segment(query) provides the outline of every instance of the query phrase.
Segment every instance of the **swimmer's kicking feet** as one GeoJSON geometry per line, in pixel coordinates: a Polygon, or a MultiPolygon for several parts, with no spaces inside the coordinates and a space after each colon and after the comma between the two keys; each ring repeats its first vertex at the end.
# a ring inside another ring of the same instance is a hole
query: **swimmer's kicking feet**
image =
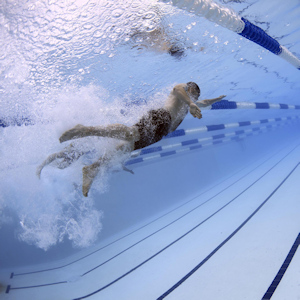
{"type": "Polygon", "coordinates": [[[76,161],[83,155],[85,154],[85,152],[77,150],[73,145],[74,144],[70,144],[70,145],[63,149],[62,151],[52,154],[37,168],[36,173],[39,179],[42,171],[45,166],[55,161],[56,163],[56,167],[60,169],[63,169],[69,166],[76,161]]]}
{"type": "Polygon", "coordinates": [[[155,143],[162,139],[163,137],[172,132],[179,126],[189,111],[193,117],[201,119],[202,116],[200,108],[209,106],[218,101],[222,100],[225,96],[223,95],[219,97],[200,101],[198,99],[200,95],[200,89],[196,83],[191,82],[176,85],[171,92],[162,108],[150,111],[140,119],[140,121],[131,127],[120,124],[115,124],[107,126],[88,126],[78,125],[62,134],[59,140],[61,143],[69,140],[91,136],[98,136],[119,139],[121,142],[114,151],[106,154],[97,161],[91,165],[83,168],[83,183],[82,192],[86,198],[94,179],[102,166],[107,166],[111,159],[120,154],[120,152],[127,153],[140,149],[155,143]]]}

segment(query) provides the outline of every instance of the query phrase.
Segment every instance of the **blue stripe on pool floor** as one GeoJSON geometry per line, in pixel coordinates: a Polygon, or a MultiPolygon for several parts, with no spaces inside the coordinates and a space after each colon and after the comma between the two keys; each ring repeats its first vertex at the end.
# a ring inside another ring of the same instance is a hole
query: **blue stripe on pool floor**
{"type": "Polygon", "coordinates": [[[262,300],[270,300],[281,281],[294,256],[300,244],[300,233],[299,233],[296,239],[287,256],[285,260],[277,274],[274,279],[267,291],[263,297],[262,300]]]}

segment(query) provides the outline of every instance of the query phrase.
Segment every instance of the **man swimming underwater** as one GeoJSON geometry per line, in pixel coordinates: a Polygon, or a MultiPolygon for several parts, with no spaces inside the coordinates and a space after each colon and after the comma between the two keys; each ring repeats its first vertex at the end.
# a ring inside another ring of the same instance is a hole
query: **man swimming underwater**
{"type": "MultiPolygon", "coordinates": [[[[83,167],[83,180],[82,191],[84,196],[87,197],[91,186],[102,165],[107,165],[110,160],[121,152],[124,153],[144,148],[161,140],[163,137],[172,132],[179,126],[189,111],[193,117],[201,119],[202,116],[200,108],[209,106],[225,97],[224,95],[214,99],[198,100],[200,93],[200,89],[196,83],[192,82],[179,84],[174,87],[167,99],[163,107],[155,110],[151,110],[141,118],[139,122],[130,127],[120,124],[114,124],[106,126],[88,126],[78,125],[71,129],[63,133],[59,139],[61,143],[74,139],[90,136],[94,136],[114,138],[120,140],[120,142],[114,151],[105,154],[93,164],[83,167]]],[[[71,144],[62,151],[51,155],[38,167],[37,172],[39,178],[42,170],[45,166],[58,159],[62,159],[58,167],[64,169],[85,153],[77,150],[71,144]]],[[[131,171],[124,167],[125,171],[131,171]]]]}

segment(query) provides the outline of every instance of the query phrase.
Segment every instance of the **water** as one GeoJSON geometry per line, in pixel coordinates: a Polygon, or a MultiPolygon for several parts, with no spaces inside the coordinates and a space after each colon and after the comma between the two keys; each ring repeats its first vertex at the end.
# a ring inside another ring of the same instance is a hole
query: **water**
{"type": "MultiPolygon", "coordinates": [[[[105,125],[113,123],[133,125],[147,109],[160,107],[175,83],[194,81],[201,85],[201,99],[216,97],[225,93],[228,100],[238,101],[298,104],[299,85],[299,71],[266,50],[219,26],[165,4],[154,1],[91,1],[85,0],[63,1],[2,1],[0,5],[1,64],[0,79],[0,120],[9,126],[0,128],[0,152],[1,156],[0,179],[0,266],[7,268],[51,261],[73,254],[170,208],[246,165],[251,164],[298,138],[298,124],[239,142],[155,161],[147,164],[132,166],[135,175],[123,172],[117,160],[113,170],[104,170],[98,177],[88,198],[81,196],[81,167],[115,146],[114,140],[90,138],[78,143],[78,147],[97,150],[89,157],[85,157],[68,169],[61,170],[48,166],[43,172],[41,181],[35,175],[36,168],[49,154],[63,149],[57,140],[63,131],[79,123],[87,125],[105,125]],[[181,49],[178,55],[171,55],[165,48],[172,44],[181,49]]],[[[300,58],[299,37],[300,27],[299,20],[300,6],[297,0],[281,1],[222,1],[265,30],[293,53],[300,58]]],[[[202,121],[195,120],[189,115],[179,128],[192,128],[208,125],[297,115],[297,111],[281,110],[241,110],[237,111],[204,111],[202,121]]]]}

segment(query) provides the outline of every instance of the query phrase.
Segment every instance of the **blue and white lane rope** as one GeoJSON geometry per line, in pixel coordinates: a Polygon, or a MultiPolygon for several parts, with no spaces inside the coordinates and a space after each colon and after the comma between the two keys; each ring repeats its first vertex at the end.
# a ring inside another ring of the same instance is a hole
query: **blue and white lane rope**
{"type": "MultiPolygon", "coordinates": [[[[293,109],[297,110],[300,109],[300,105],[276,104],[269,103],[251,102],[237,102],[225,100],[220,101],[215,103],[211,106],[207,107],[201,107],[201,110],[205,110],[209,109],[213,110],[220,109],[293,109]]],[[[19,126],[23,126],[34,125],[33,121],[26,117],[20,118],[0,119],[0,127],[19,126]]],[[[99,112],[104,114],[115,113],[115,109],[110,108],[108,109],[100,109],[99,112]]],[[[120,112],[121,114],[126,115],[127,111],[122,109],[120,112]]]]}
{"type": "Polygon", "coordinates": [[[268,103],[252,102],[239,102],[224,100],[220,100],[222,101],[217,102],[212,105],[208,107],[201,108],[201,110],[204,109],[209,109],[213,110],[222,109],[293,109],[297,110],[300,109],[300,105],[277,104],[268,103]]]}
{"type": "MultiPolygon", "coordinates": [[[[231,128],[235,128],[254,125],[258,125],[270,123],[288,121],[299,120],[300,118],[299,116],[294,116],[288,117],[265,119],[252,121],[246,121],[234,123],[221,124],[213,125],[209,125],[196,128],[188,129],[182,129],[176,130],[165,137],[165,138],[169,138],[186,136],[191,134],[195,134],[213,131],[226,129],[231,128]]],[[[149,154],[150,153],[163,151],[172,148],[180,146],[185,146],[189,144],[196,143],[209,140],[212,137],[207,137],[209,138],[204,138],[200,140],[194,139],[189,141],[179,142],[172,145],[158,146],[152,147],[148,147],[141,150],[133,151],[132,156],[149,154]]],[[[213,136],[215,140],[220,137],[224,137],[224,133],[219,135],[213,136]]],[[[238,133],[244,133],[246,130],[239,130],[238,133]]]]}
{"type": "Polygon", "coordinates": [[[286,117],[276,118],[266,119],[251,121],[246,121],[231,123],[223,124],[209,125],[196,128],[188,129],[179,129],[167,135],[165,138],[169,138],[182,136],[191,134],[195,134],[199,133],[212,131],[225,129],[239,127],[269,123],[282,121],[289,120],[299,119],[299,116],[293,116],[291,117],[286,117]]]}
{"type": "MultiPolygon", "coordinates": [[[[145,162],[151,162],[154,160],[188,152],[188,151],[201,149],[207,147],[226,143],[232,141],[240,141],[249,136],[258,135],[256,134],[264,133],[270,130],[274,130],[282,126],[294,124],[289,120],[283,123],[271,124],[261,127],[257,127],[245,130],[241,130],[225,134],[211,136],[211,137],[200,139],[195,139],[174,144],[167,147],[161,146],[156,147],[148,148],[149,151],[145,151],[137,157],[132,158],[125,162],[125,166],[137,164],[145,162]],[[170,148],[179,148],[176,150],[170,150],[170,148]],[[168,150],[169,151],[161,152],[164,150],[168,150]],[[151,155],[145,155],[147,154],[153,154],[151,155]],[[189,145],[189,147],[185,147],[189,145]]],[[[146,148],[142,150],[147,150],[146,148]]]]}
{"type": "Polygon", "coordinates": [[[183,9],[191,13],[204,17],[209,20],[226,28],[233,31],[272,52],[288,62],[300,70],[300,60],[287,49],[278,43],[275,39],[271,37],[263,30],[246,19],[241,17],[235,12],[233,10],[219,4],[215,3],[210,0],[173,0],[169,1],[163,0],[161,1],[171,3],[178,8],[183,9]]]}

